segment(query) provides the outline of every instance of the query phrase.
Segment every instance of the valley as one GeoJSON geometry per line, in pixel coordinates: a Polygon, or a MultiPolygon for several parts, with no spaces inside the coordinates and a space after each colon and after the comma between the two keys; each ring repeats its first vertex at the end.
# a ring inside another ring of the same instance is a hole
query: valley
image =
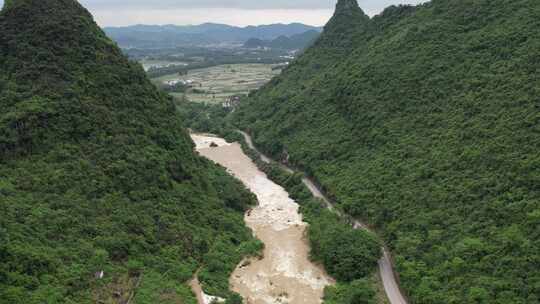
{"type": "Polygon", "coordinates": [[[315,1],[288,3],[236,0],[234,10],[204,1],[112,5],[117,0],[0,0],[0,203],[0,304],[540,304],[540,1],[528,0],[440,0],[408,2],[404,0],[377,1],[337,0],[324,4],[315,1]],[[102,18],[122,6],[122,14],[159,23],[171,16],[181,25],[147,25],[109,26],[102,18]],[[294,13],[309,9],[330,12],[335,3],[332,18],[324,17],[325,27],[279,21],[283,17],[306,18],[294,13]],[[215,23],[188,25],[191,18],[206,18],[211,10],[217,20],[232,20],[234,25],[215,23]],[[271,16],[272,24],[264,25],[256,16],[271,16]],[[245,26],[248,19],[258,24],[245,26]]]}
{"type": "Polygon", "coordinates": [[[306,224],[299,213],[299,206],[291,199],[285,190],[268,179],[264,173],[259,170],[249,157],[244,154],[239,144],[235,143],[230,144],[221,139],[202,135],[192,134],[198,152],[202,155],[225,167],[229,173],[243,182],[258,197],[259,205],[246,213],[246,223],[253,231],[256,237],[260,239],[265,245],[262,256],[248,259],[239,264],[231,277],[231,285],[232,289],[242,295],[246,303],[257,304],[277,303],[306,304],[322,303],[324,287],[333,283],[333,279],[328,276],[321,267],[313,264],[309,258],[309,245],[305,237],[306,224]]]}

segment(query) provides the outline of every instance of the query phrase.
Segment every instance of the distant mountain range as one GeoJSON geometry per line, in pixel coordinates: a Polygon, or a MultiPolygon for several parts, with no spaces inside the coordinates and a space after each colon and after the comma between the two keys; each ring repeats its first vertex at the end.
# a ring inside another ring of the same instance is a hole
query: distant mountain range
{"type": "Polygon", "coordinates": [[[255,26],[239,27],[222,24],[206,23],[205,24],[184,26],[170,25],[159,26],[155,25],[137,25],[125,27],[107,27],[103,30],[123,48],[162,48],[184,46],[198,46],[222,44],[243,44],[250,39],[273,40],[279,37],[290,37],[294,35],[303,34],[309,31],[321,32],[322,28],[297,23],[287,24],[278,24],[255,26]]]}
{"type": "Polygon", "coordinates": [[[291,37],[284,36],[280,36],[272,40],[264,40],[256,38],[252,38],[247,41],[244,45],[245,48],[262,48],[266,47],[270,48],[288,50],[293,50],[304,49],[311,45],[320,34],[320,32],[316,30],[310,30],[303,33],[290,36],[291,37]]]}

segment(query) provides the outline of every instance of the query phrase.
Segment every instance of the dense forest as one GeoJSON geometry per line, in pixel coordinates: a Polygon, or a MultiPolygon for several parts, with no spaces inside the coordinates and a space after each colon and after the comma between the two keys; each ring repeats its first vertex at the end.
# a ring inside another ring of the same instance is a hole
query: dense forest
{"type": "Polygon", "coordinates": [[[127,303],[128,299],[133,303],[197,303],[186,283],[200,268],[200,278],[206,290],[212,294],[239,300],[228,291],[228,277],[244,255],[255,253],[261,247],[244,225],[243,212],[255,202],[255,197],[221,168],[194,154],[193,143],[184,129],[172,101],[152,85],[139,64],[128,61],[118,48],[97,26],[89,13],[74,0],[10,0],[0,13],[0,203],[0,303],[127,303]]]}
{"type": "Polygon", "coordinates": [[[425,304],[457,303],[523,304],[540,303],[540,139],[540,2],[533,0],[436,0],[417,6],[392,6],[370,19],[360,10],[355,0],[340,0],[335,14],[316,43],[270,83],[244,101],[232,115],[235,123],[252,134],[257,145],[275,158],[285,160],[311,174],[349,214],[362,219],[378,230],[393,252],[401,283],[412,303],[425,304]]]}

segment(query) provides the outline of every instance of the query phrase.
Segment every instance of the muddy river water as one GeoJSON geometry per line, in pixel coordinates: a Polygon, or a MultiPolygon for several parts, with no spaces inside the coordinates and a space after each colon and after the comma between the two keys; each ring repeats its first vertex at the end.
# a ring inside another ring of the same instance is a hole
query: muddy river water
{"type": "Polygon", "coordinates": [[[321,303],[325,286],[335,283],[325,272],[323,268],[309,261],[309,245],[305,236],[307,225],[303,220],[298,210],[299,206],[292,200],[284,189],[267,178],[265,174],[259,170],[249,157],[244,154],[239,144],[230,144],[221,139],[204,135],[191,134],[198,152],[203,156],[225,167],[228,172],[243,182],[258,198],[259,205],[245,215],[246,224],[252,229],[256,237],[265,244],[264,255],[262,259],[255,258],[242,262],[236,269],[230,279],[231,288],[242,296],[247,304],[308,304],[321,303]]]}

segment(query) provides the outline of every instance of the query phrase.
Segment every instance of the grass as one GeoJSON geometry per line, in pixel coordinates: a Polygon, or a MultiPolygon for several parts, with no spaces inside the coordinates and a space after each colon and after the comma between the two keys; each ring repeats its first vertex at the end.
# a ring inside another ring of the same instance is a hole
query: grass
{"type": "Polygon", "coordinates": [[[220,103],[232,96],[239,95],[246,95],[251,91],[259,88],[275,76],[279,74],[281,70],[272,70],[273,64],[232,64],[228,65],[222,65],[208,68],[189,71],[188,75],[182,76],[177,74],[167,75],[152,80],[157,83],[163,83],[167,81],[180,79],[194,81],[194,87],[185,94],[181,93],[172,93],[173,96],[179,98],[187,97],[189,101],[208,103],[220,103]]]}

